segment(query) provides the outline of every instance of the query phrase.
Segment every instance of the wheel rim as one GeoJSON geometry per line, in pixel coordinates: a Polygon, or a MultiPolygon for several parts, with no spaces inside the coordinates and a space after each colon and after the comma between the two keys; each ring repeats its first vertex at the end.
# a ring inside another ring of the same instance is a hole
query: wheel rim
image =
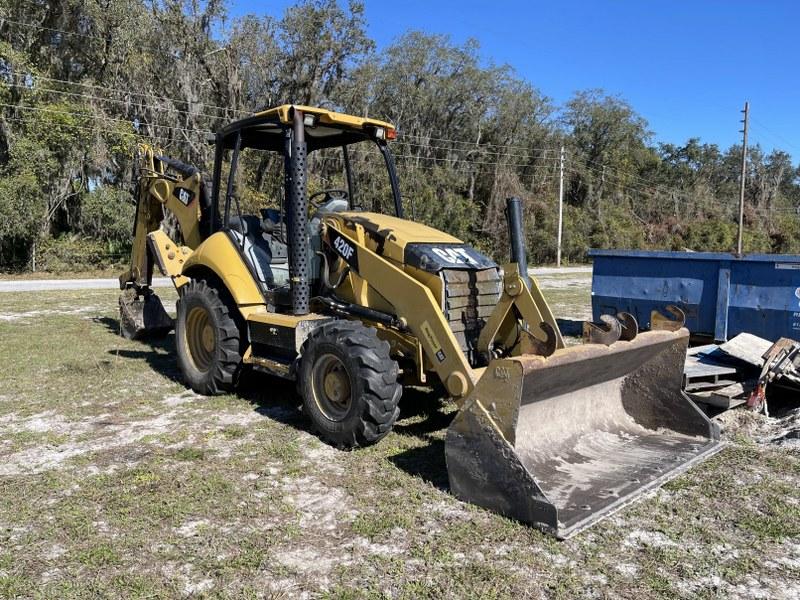
{"type": "Polygon", "coordinates": [[[333,421],[341,421],[348,414],[352,400],[352,389],[350,379],[344,364],[339,357],[332,354],[325,354],[317,358],[312,371],[312,390],[315,402],[324,416],[333,421]]]}
{"type": "Polygon", "coordinates": [[[189,312],[186,319],[186,341],[191,359],[197,369],[204,372],[210,368],[216,346],[216,332],[208,311],[202,307],[193,307],[189,312]]]}

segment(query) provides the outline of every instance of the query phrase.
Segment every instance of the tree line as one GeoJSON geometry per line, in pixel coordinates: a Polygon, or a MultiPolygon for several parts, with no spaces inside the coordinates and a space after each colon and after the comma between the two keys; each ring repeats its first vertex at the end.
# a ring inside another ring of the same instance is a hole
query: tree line
{"type": "MultiPolygon", "coordinates": [[[[0,5],[0,269],[30,269],[35,257],[39,268],[75,270],[124,261],[129,251],[133,209],[130,191],[134,151],[140,142],[152,143],[168,154],[209,172],[214,158],[207,134],[255,110],[288,102],[317,105],[394,122],[400,132],[394,147],[406,209],[418,220],[446,230],[502,260],[508,253],[503,212],[505,196],[522,197],[530,262],[543,263],[554,261],[560,152],[564,148],[564,259],[581,262],[590,247],[650,248],[728,251],[734,249],[742,147],[723,148],[692,138],[681,145],[657,143],[644,118],[624,99],[598,90],[582,90],[560,106],[508,66],[487,61],[475,40],[458,45],[445,36],[416,31],[401,33],[390,46],[378,49],[368,33],[361,1],[303,0],[280,15],[230,17],[226,0],[4,0],[0,5]]],[[[800,171],[786,151],[764,152],[758,145],[748,149],[744,244],[746,252],[800,252],[800,171]]],[[[270,172],[271,160],[246,160],[241,195],[255,202],[280,187],[270,172]]]]}

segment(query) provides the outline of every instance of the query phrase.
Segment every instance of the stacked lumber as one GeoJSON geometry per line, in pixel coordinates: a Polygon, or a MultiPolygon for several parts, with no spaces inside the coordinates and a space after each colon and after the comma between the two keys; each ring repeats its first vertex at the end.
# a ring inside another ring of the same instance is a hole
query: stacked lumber
{"type": "MultiPolygon", "coordinates": [[[[726,410],[746,403],[758,384],[766,363],[773,354],[780,341],[774,343],[749,333],[743,333],[722,344],[711,344],[690,348],[687,354],[684,373],[684,389],[693,400],[721,409],[726,410]]],[[[774,379],[775,384],[800,390],[800,376],[792,363],[788,363],[774,379]]]]}

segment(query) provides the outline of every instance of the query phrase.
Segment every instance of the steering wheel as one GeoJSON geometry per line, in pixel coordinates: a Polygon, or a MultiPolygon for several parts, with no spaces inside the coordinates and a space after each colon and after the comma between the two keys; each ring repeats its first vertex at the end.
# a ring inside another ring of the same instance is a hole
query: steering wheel
{"type": "Polygon", "coordinates": [[[308,202],[316,209],[320,209],[322,202],[332,199],[338,199],[347,200],[349,195],[347,190],[339,189],[326,189],[328,190],[323,190],[314,194],[309,197],[308,202]],[[317,200],[321,196],[325,197],[324,201],[317,200]]]}

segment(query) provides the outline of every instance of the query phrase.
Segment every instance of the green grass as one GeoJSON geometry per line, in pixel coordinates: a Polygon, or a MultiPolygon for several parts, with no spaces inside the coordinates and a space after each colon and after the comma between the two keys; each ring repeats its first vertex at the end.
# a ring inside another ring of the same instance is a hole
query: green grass
{"type": "MultiPolygon", "coordinates": [[[[22,316],[1,322],[0,463],[7,474],[0,475],[0,598],[173,598],[191,595],[226,598],[293,597],[304,593],[319,598],[432,598],[723,597],[755,578],[768,596],[797,590],[800,574],[785,558],[800,540],[800,458],[793,452],[763,446],[742,435],[732,436],[723,452],[575,538],[563,543],[511,520],[456,500],[449,492],[443,449],[445,430],[456,409],[430,394],[408,389],[396,429],[378,445],[355,452],[338,451],[319,443],[295,408],[293,385],[258,376],[247,380],[241,394],[167,401],[185,391],[175,363],[172,337],[153,344],[127,341],[117,335],[115,291],[0,293],[0,314],[22,316]],[[723,581],[718,591],[707,588],[711,577],[723,581]]],[[[540,280],[559,317],[587,310],[587,287],[548,288],[545,276],[540,280]]],[[[174,306],[174,292],[162,292],[167,308],[174,306]]]]}

